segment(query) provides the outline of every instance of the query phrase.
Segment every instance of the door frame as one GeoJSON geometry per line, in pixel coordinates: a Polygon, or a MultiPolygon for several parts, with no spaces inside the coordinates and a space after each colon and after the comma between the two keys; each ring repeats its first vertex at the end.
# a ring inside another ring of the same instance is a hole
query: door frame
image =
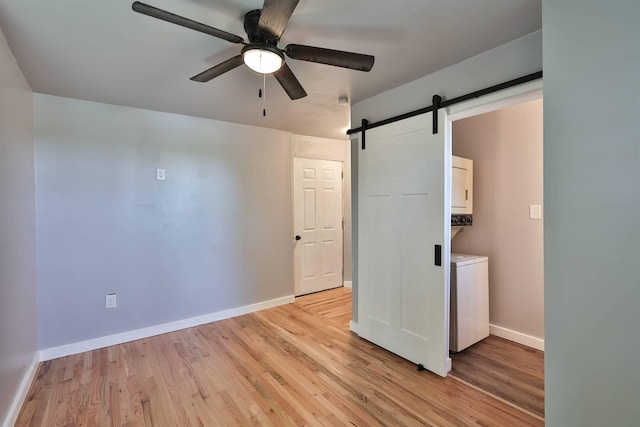
{"type": "Polygon", "coordinates": [[[342,233],[341,257],[342,261],[341,282],[343,287],[347,287],[344,280],[345,260],[345,181],[344,177],[346,161],[334,158],[328,158],[332,156],[321,157],[298,155],[292,155],[291,160],[291,215],[292,213],[291,222],[291,245],[292,250],[291,254],[292,264],[292,294],[295,295],[295,285],[296,261],[294,252],[295,248],[295,237],[296,233],[294,220],[296,212],[295,199],[295,172],[294,165],[295,159],[301,159],[338,162],[342,164],[341,189],[342,204],[341,209],[341,217],[342,223],[341,227],[342,233]]]}
{"type": "MultiPolygon", "coordinates": [[[[446,108],[447,116],[445,119],[446,126],[450,126],[452,122],[463,119],[506,108],[515,105],[542,98],[543,90],[543,81],[540,79],[518,85],[471,100],[450,106],[446,108]]],[[[444,142],[450,146],[452,142],[450,138],[444,142]]]]}
{"type": "MultiPolygon", "coordinates": [[[[512,87],[496,92],[446,108],[445,121],[445,152],[452,155],[452,130],[453,122],[467,118],[503,109],[508,107],[542,98],[543,96],[543,80],[539,79],[512,87]]],[[[449,176],[444,178],[447,183],[449,195],[451,191],[450,163],[445,168],[449,176]]],[[[446,295],[450,295],[450,282],[447,281],[445,289],[446,295]]],[[[449,336],[450,321],[449,314],[447,314],[447,336],[449,336]]],[[[450,254],[446,254],[444,259],[448,266],[450,254]]],[[[449,244],[450,242],[450,227],[449,229],[449,244]]]]}

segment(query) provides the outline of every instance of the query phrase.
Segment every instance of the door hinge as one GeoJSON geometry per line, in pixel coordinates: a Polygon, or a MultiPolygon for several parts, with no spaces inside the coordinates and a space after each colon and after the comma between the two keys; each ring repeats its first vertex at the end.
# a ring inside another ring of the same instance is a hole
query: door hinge
{"type": "Polygon", "coordinates": [[[341,172],[341,177],[343,180],[344,176],[344,172],[341,172]]]}

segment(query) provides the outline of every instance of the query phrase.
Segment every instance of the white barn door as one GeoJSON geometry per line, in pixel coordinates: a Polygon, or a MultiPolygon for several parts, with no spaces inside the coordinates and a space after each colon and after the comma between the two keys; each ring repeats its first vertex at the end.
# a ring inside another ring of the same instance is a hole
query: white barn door
{"type": "Polygon", "coordinates": [[[294,291],[296,296],[343,286],[343,232],[342,217],[343,213],[342,200],[342,162],[301,158],[294,158],[294,231],[295,235],[294,252],[294,291]]]}
{"type": "Polygon", "coordinates": [[[432,112],[366,131],[366,149],[358,151],[358,318],[357,331],[360,336],[437,374],[445,376],[450,367],[448,352],[448,307],[449,247],[447,228],[450,224],[450,218],[445,218],[445,189],[448,184],[445,173],[450,164],[445,155],[445,138],[444,111],[440,112],[439,134],[432,135],[432,112]],[[435,265],[436,244],[441,246],[441,266],[435,265]]]}

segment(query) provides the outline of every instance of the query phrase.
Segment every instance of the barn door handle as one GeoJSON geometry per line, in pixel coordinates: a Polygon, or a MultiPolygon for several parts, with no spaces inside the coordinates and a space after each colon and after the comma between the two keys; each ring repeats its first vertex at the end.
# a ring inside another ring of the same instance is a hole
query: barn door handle
{"type": "Polygon", "coordinates": [[[297,235],[296,234],[295,239],[296,241],[301,240],[301,236],[297,235]]]}
{"type": "Polygon", "coordinates": [[[434,256],[434,264],[437,266],[442,266],[442,246],[440,245],[435,245],[434,256]]]}

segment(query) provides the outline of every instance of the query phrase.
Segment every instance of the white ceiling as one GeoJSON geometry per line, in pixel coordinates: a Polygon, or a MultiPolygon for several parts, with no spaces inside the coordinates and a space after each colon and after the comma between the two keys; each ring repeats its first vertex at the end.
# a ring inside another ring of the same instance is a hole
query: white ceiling
{"type": "MultiPolygon", "coordinates": [[[[129,0],[0,0],[0,25],[32,89],[36,92],[280,129],[300,134],[343,139],[350,120],[348,107],[337,104],[339,96],[348,95],[352,104],[537,30],[541,28],[541,0],[301,0],[278,46],[294,43],[372,54],[377,58],[373,70],[367,73],[288,59],[288,63],[308,93],[308,97],[292,102],[271,75],[267,77],[267,117],[262,117],[262,102],[257,96],[262,77],[242,66],[206,83],[191,82],[188,78],[240,52],[241,46],[133,12],[129,0]]],[[[148,4],[244,37],[242,18],[247,11],[261,7],[263,0],[143,0],[148,4]]]]}

